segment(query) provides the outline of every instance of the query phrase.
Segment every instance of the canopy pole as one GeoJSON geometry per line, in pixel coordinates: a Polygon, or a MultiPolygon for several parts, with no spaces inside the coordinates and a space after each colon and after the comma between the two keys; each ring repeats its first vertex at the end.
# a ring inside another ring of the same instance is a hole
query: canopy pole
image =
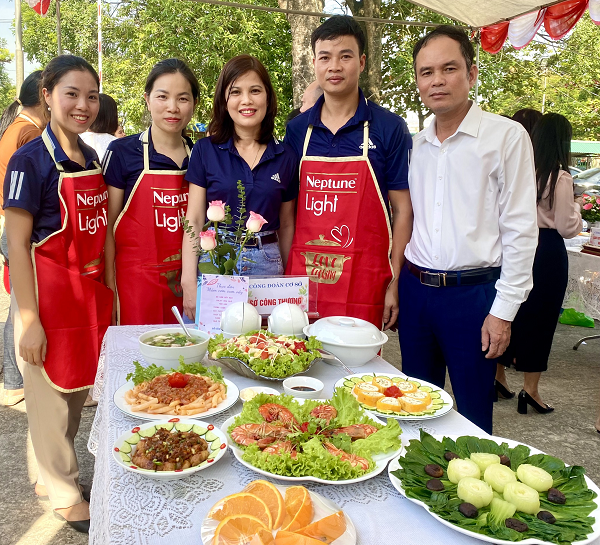
{"type": "Polygon", "coordinates": [[[22,45],[22,26],[21,3],[19,0],[15,0],[15,51],[16,73],[16,96],[19,97],[20,89],[24,80],[24,59],[22,45]]]}
{"type": "Polygon", "coordinates": [[[476,64],[478,71],[475,84],[475,104],[479,104],[478,103],[479,94],[478,96],[479,81],[479,66],[480,44],[480,32],[478,29],[477,36],[476,61],[476,64]]]}
{"type": "Polygon", "coordinates": [[[103,89],[103,85],[102,62],[103,58],[102,45],[102,0],[97,0],[97,6],[98,12],[97,16],[98,36],[98,72],[100,84],[99,85],[99,92],[102,93],[103,89]]]}
{"type": "Polygon", "coordinates": [[[57,55],[62,55],[62,48],[61,31],[61,27],[60,4],[60,0],[56,0],[56,21],[57,43],[57,55]]]}

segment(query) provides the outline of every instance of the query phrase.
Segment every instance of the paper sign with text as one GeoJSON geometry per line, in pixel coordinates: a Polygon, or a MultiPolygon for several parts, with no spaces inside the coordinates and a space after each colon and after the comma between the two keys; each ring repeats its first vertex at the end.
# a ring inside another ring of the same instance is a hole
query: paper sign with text
{"type": "Polygon", "coordinates": [[[265,315],[270,314],[274,307],[282,303],[286,302],[295,304],[301,307],[303,311],[308,311],[309,293],[309,277],[283,277],[277,278],[266,278],[250,279],[248,294],[248,302],[254,306],[261,315],[265,315]]]}
{"type": "Polygon", "coordinates": [[[199,329],[210,334],[214,334],[221,333],[220,325],[221,315],[227,306],[235,302],[247,302],[248,298],[249,281],[248,277],[223,275],[203,274],[198,280],[197,302],[196,313],[196,323],[199,329]]]}

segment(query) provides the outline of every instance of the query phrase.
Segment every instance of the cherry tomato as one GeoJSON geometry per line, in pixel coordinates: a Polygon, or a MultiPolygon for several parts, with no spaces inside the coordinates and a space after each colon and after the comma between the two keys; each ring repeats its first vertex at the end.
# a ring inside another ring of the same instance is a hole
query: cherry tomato
{"type": "Polygon", "coordinates": [[[264,349],[260,354],[260,358],[264,360],[269,358],[269,354],[267,349],[264,349]]]}
{"type": "Polygon", "coordinates": [[[185,387],[188,383],[191,377],[178,372],[176,372],[168,376],[170,377],[168,379],[169,385],[173,388],[181,388],[185,387]]]}
{"type": "Polygon", "coordinates": [[[384,391],[384,395],[387,397],[391,397],[395,398],[402,397],[403,395],[401,391],[397,386],[393,385],[393,386],[389,387],[384,391]]]}
{"type": "Polygon", "coordinates": [[[301,432],[306,433],[308,430],[309,422],[305,422],[301,424],[300,428],[301,432]]]}
{"type": "Polygon", "coordinates": [[[244,348],[244,352],[247,353],[249,352],[250,348],[247,344],[244,348]]]}
{"type": "Polygon", "coordinates": [[[306,351],[306,346],[304,342],[300,341],[295,341],[294,344],[294,348],[297,352],[296,353],[299,351],[306,351]]]}
{"type": "Polygon", "coordinates": [[[263,349],[267,346],[265,342],[261,341],[257,342],[256,343],[256,348],[261,349],[263,349]]]}

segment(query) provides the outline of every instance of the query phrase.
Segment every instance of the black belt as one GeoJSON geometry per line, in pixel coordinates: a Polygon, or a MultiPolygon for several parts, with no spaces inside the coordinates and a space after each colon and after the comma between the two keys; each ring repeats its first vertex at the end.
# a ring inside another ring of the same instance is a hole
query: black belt
{"type": "Polygon", "coordinates": [[[420,268],[407,260],[407,265],[410,272],[419,279],[423,285],[434,287],[444,287],[464,285],[474,285],[488,283],[498,280],[500,277],[501,267],[492,267],[466,270],[462,271],[433,272],[420,268]]]}
{"type": "MultiPolygon", "coordinates": [[[[246,242],[245,247],[261,247],[267,244],[274,243],[278,243],[278,237],[277,233],[271,233],[262,236],[258,235],[251,238],[246,242]],[[260,243],[258,242],[260,238],[260,243]]],[[[224,241],[232,244],[236,244],[235,240],[225,235],[224,241]]]]}

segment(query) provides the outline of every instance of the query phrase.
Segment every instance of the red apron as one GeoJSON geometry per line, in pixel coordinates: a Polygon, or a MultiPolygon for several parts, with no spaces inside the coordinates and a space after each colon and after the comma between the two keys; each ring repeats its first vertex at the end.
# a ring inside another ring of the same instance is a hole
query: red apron
{"type": "Polygon", "coordinates": [[[44,328],[47,339],[47,350],[43,372],[50,385],[61,392],[72,392],[90,388],[94,383],[102,340],[111,320],[113,292],[104,284],[104,245],[107,229],[107,206],[108,192],[100,168],[74,173],[65,173],[61,164],[54,159],[54,146],[45,130],[42,138],[60,173],[58,186],[61,214],[61,229],[39,242],[33,244],[31,252],[40,320],[44,328]]]}
{"type": "Polygon", "coordinates": [[[309,275],[311,281],[318,283],[317,310],[321,317],[340,315],[362,318],[381,328],[386,289],[394,276],[390,260],[392,236],[387,210],[368,156],[368,122],[364,122],[363,156],[334,158],[310,156],[306,154],[313,127],[308,126],[300,168],[300,186],[296,229],[285,274],[309,275]]]}
{"type": "Polygon", "coordinates": [[[181,283],[181,272],[182,268],[181,253],[183,235],[182,218],[187,213],[188,183],[183,180],[187,170],[149,170],[149,154],[148,131],[142,133],[144,168],[135,185],[124,209],[116,221],[114,231],[116,249],[115,264],[119,325],[167,324],[176,322],[171,310],[174,305],[183,313],[183,303],[181,283]]]}

